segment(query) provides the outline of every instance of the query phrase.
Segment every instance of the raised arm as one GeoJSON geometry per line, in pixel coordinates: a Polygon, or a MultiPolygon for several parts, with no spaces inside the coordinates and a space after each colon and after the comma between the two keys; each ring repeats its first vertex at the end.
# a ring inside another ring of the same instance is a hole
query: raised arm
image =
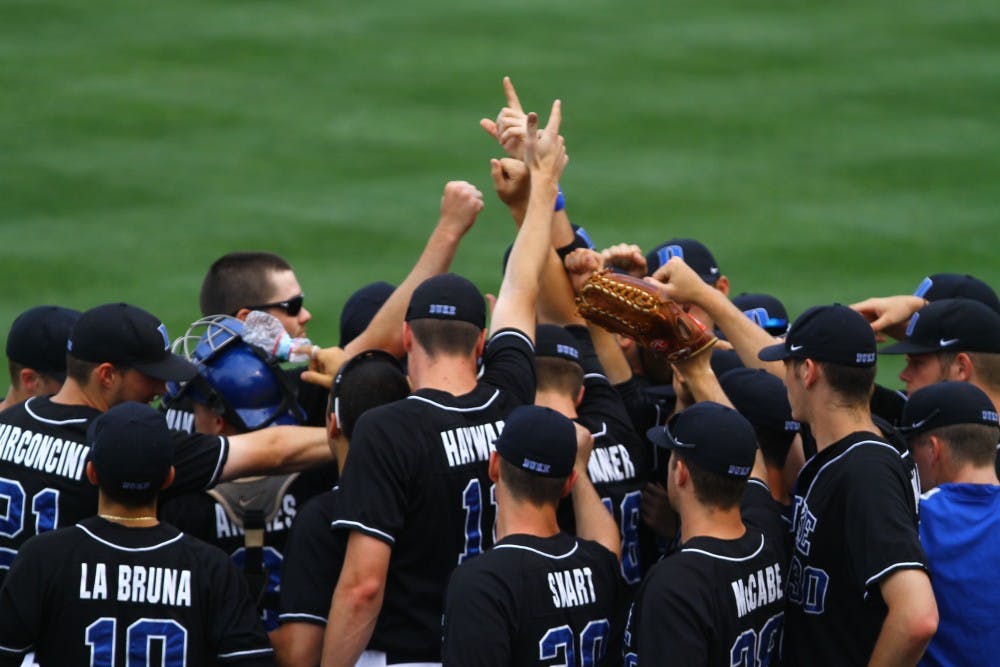
{"type": "Polygon", "coordinates": [[[611,512],[604,506],[588,475],[588,465],[593,447],[593,436],[587,429],[578,424],[574,424],[577,435],[577,455],[574,467],[576,474],[576,480],[572,488],[571,496],[576,525],[577,537],[598,542],[616,555],[621,560],[621,540],[618,527],[611,512]]]}
{"type": "MultiPolygon", "coordinates": [[[[524,221],[515,240],[493,312],[490,329],[491,333],[503,328],[512,327],[523,331],[533,339],[535,326],[535,308],[541,273],[546,256],[551,250],[551,221],[560,177],[568,160],[563,139],[558,133],[561,120],[561,106],[558,100],[554,104],[546,129],[539,133],[537,115],[532,113],[527,116],[527,132],[525,140],[525,160],[531,179],[529,198],[524,221]]],[[[499,168],[499,162],[495,162],[494,170],[499,168]]]]}
{"type": "Polygon", "coordinates": [[[652,278],[645,279],[659,288],[662,295],[679,303],[697,305],[706,311],[733,346],[744,365],[750,368],[762,368],[779,377],[784,377],[784,365],[779,362],[765,362],[758,359],[757,354],[764,347],[780,342],[751,320],[720,291],[707,284],[679,257],[674,257],[658,269],[652,278]]]}
{"type": "Polygon", "coordinates": [[[279,474],[298,471],[333,461],[333,456],[328,444],[325,429],[321,427],[278,426],[229,437],[229,452],[219,481],[228,481],[252,475],[279,474]]]}

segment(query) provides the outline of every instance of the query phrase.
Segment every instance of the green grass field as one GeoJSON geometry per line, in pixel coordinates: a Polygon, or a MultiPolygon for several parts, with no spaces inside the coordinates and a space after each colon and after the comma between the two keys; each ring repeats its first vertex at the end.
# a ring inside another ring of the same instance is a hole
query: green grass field
{"type": "MultiPolygon", "coordinates": [[[[628,239],[647,248],[673,235],[694,236],[710,245],[736,290],[774,292],[797,314],[810,304],[911,291],[925,274],[940,271],[967,271],[1000,287],[995,251],[1000,232],[1000,4],[986,0],[901,3],[727,0],[714,3],[586,0],[493,3],[182,0],[168,3],[3,0],[0,4],[0,260],[4,268],[0,323],[33,304],[52,302],[83,309],[110,300],[128,300],[157,313],[177,336],[197,314],[197,288],[210,261],[231,249],[271,249],[292,260],[315,316],[309,332],[318,342],[335,342],[339,309],[349,292],[366,281],[403,278],[436,219],[440,190],[448,179],[465,179],[488,188],[488,159],[499,151],[476,123],[502,106],[501,76],[511,74],[527,107],[545,111],[555,96],[564,100],[564,132],[572,161],[563,182],[573,220],[585,226],[600,247],[628,239]]],[[[454,265],[488,291],[498,285],[500,255],[512,232],[500,202],[492,197],[454,265]]]]}

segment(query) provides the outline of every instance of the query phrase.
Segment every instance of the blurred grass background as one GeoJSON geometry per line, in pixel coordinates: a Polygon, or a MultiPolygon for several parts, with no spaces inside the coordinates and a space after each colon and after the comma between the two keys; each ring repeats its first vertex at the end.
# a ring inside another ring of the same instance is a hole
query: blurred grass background
{"type": "MultiPolygon", "coordinates": [[[[1000,3],[981,0],[950,4],[917,0],[904,3],[726,0],[715,3],[588,0],[492,3],[183,0],[165,3],[0,0],[0,341],[15,314],[35,304],[54,303],[83,309],[112,300],[129,300],[158,314],[176,337],[197,314],[197,289],[211,260],[234,249],[269,249],[292,261],[312,309],[311,338],[335,343],[340,306],[355,288],[377,278],[397,282],[406,274],[434,223],[445,181],[462,178],[489,190],[488,159],[499,151],[476,123],[502,107],[501,76],[511,75],[526,106],[546,113],[554,96],[563,100],[570,165],[562,182],[572,220],[585,226],[599,247],[630,240],[647,249],[672,236],[694,236],[709,245],[736,290],[773,292],[796,314],[814,303],[859,300],[869,295],[909,292],[930,272],[967,271],[1000,288],[995,255],[1000,232],[1000,3]]],[[[513,231],[503,206],[488,193],[486,207],[453,266],[489,292],[498,286],[500,256],[513,231]]],[[[883,367],[879,379],[896,387],[897,358],[883,367]]]]}

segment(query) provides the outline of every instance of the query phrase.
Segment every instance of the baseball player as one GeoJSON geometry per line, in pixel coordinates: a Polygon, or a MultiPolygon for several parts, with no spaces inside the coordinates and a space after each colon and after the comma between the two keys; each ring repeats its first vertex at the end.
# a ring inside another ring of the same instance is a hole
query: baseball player
{"type": "Polygon", "coordinates": [[[552,664],[555,659],[566,665],[618,664],[617,635],[622,588],[617,559],[620,548],[617,528],[587,478],[590,435],[553,409],[523,405],[512,412],[489,460],[490,478],[496,482],[497,543],[481,556],[463,563],[450,577],[444,614],[443,665],[505,667],[552,664]],[[572,494],[578,535],[560,532],[555,513],[560,498],[572,494]],[[578,454],[578,438],[583,440],[578,454]]]}
{"type": "Polygon", "coordinates": [[[667,427],[654,427],[648,434],[651,440],[670,451],[667,486],[671,503],[681,517],[680,547],[651,569],[640,586],[626,629],[625,665],[772,665],[778,655],[782,626],[785,565],[760,532],[743,524],[739,504],[754,462],[757,447],[752,426],[736,411],[713,401],[700,402],[672,417],[667,427]]]}
{"type": "MultiPolygon", "coordinates": [[[[246,574],[253,597],[258,600],[265,629],[270,631],[277,627],[278,592],[281,584],[284,545],[298,507],[308,499],[331,488],[337,471],[328,471],[323,466],[306,472],[267,477],[255,477],[219,483],[205,493],[186,493],[163,502],[159,517],[186,533],[223,549],[246,574]]],[[[176,390],[175,396],[187,397],[194,403],[196,431],[203,434],[231,436],[261,430],[272,426],[301,424],[307,417],[295,399],[295,389],[277,362],[265,352],[241,340],[242,323],[234,317],[218,316],[199,320],[185,333],[184,340],[198,340],[189,357],[198,369],[198,375],[176,390]]]]}
{"type": "MultiPolygon", "coordinates": [[[[440,622],[445,584],[453,568],[491,546],[494,514],[488,468],[489,447],[502,430],[505,418],[516,405],[533,402],[535,387],[533,355],[534,311],[540,271],[551,242],[551,220],[559,177],[567,159],[559,132],[559,102],[555,103],[547,128],[537,133],[537,116],[529,115],[527,162],[531,172],[531,192],[525,221],[518,233],[493,313],[489,343],[485,337],[485,301],[470,281],[451,274],[427,279],[411,295],[403,335],[414,392],[408,399],[371,410],[357,422],[341,484],[344,513],[332,526],[350,531],[344,563],[331,606],[323,650],[324,665],[354,665],[365,652],[360,664],[440,663],[440,622]],[[477,360],[481,355],[484,369],[477,381],[477,360]]],[[[502,179],[500,163],[492,162],[494,180],[502,179]]]]}
{"type": "Polygon", "coordinates": [[[81,315],[78,311],[56,306],[38,306],[21,313],[12,323],[6,342],[6,352],[11,384],[9,392],[0,402],[0,412],[14,406],[33,396],[42,396],[56,393],[61,387],[66,375],[66,345],[71,327],[81,315]]]}
{"type": "MultiPolygon", "coordinates": [[[[109,304],[86,311],[72,328],[67,357],[67,378],[61,390],[52,397],[35,397],[0,414],[0,492],[8,504],[5,527],[0,533],[0,578],[5,574],[19,546],[32,535],[72,524],[95,514],[98,494],[84,476],[88,447],[85,436],[89,423],[109,408],[126,401],[148,402],[165,391],[165,381],[185,381],[197,373],[195,367],[181,357],[171,354],[165,326],[150,313],[126,304],[109,304]]],[[[207,489],[221,481],[269,471],[292,471],[331,460],[323,429],[284,427],[230,437],[177,434],[174,464],[177,475],[166,496],[207,489]]]]}
{"type": "MultiPolygon", "coordinates": [[[[278,662],[284,665],[317,665],[320,661],[323,636],[331,600],[343,562],[347,534],[343,531],[331,531],[330,524],[339,518],[339,486],[310,500],[298,512],[285,545],[279,609],[279,628],[269,634],[278,662]]],[[[355,425],[362,414],[371,408],[405,398],[409,393],[408,381],[397,360],[383,351],[370,350],[351,358],[341,369],[333,383],[329,405],[328,430],[331,445],[341,468],[346,461],[349,444],[355,425]]]]}
{"type": "Polygon", "coordinates": [[[940,615],[939,627],[920,664],[929,666],[993,664],[996,660],[996,650],[1000,643],[1000,629],[996,622],[1000,609],[996,591],[1000,589],[1000,574],[995,566],[996,555],[1000,552],[1000,483],[993,467],[995,448],[999,436],[996,409],[984,392],[966,382],[941,382],[915,392],[906,404],[903,425],[927,491],[920,499],[920,536],[933,576],[932,583],[940,615]]]}
{"type": "Polygon", "coordinates": [[[837,665],[916,664],[937,626],[937,610],[917,532],[916,489],[896,448],[880,437],[867,407],[875,374],[876,338],[864,317],[844,305],[812,307],[795,320],[784,343],[761,349],[761,360],[785,362],[785,382],[794,419],[809,424],[819,452],[808,460],[798,477],[794,494],[793,553],[787,574],[784,655],[789,664],[837,665]]]}
{"type": "Polygon", "coordinates": [[[34,650],[40,665],[189,665],[228,664],[252,666],[274,665],[272,653],[241,575],[222,552],[156,520],[157,493],[174,479],[173,456],[174,441],[161,414],[148,406],[126,401],[94,419],[87,440],[91,455],[85,470],[90,483],[100,485],[98,515],[67,528],[35,537],[25,543],[0,591],[0,664],[16,666],[27,651],[34,650]]]}
{"type": "MultiPolygon", "coordinates": [[[[604,376],[586,328],[577,326],[567,328],[544,324],[536,328],[536,368],[538,380],[535,404],[551,408],[587,428],[594,438],[593,450],[588,460],[588,475],[602,501],[615,518],[620,531],[622,546],[621,570],[624,580],[631,585],[638,585],[643,573],[653,561],[655,550],[654,538],[645,528],[640,519],[642,491],[648,481],[649,465],[644,442],[634,430],[620,397],[604,376]]],[[[576,534],[572,503],[560,503],[558,516],[561,528],[571,534],[576,534]]]]}

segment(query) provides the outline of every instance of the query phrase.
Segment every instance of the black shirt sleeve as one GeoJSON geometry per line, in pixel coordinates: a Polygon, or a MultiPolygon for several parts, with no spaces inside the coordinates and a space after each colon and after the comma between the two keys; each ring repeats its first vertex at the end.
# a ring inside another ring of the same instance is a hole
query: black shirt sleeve
{"type": "Polygon", "coordinates": [[[175,443],[174,466],[176,471],[174,482],[161,493],[161,498],[171,497],[190,492],[210,489],[217,484],[228,456],[229,440],[223,436],[211,436],[197,433],[189,434],[172,430],[171,435],[175,443]]]}
{"type": "Polygon", "coordinates": [[[356,424],[351,442],[351,452],[344,469],[341,484],[341,515],[331,525],[338,529],[356,530],[393,545],[399,532],[403,529],[412,479],[417,470],[417,453],[409,433],[401,432],[408,427],[391,411],[392,404],[367,411],[356,424]]]}
{"type": "Polygon", "coordinates": [[[42,631],[44,601],[46,597],[45,554],[36,548],[36,539],[31,539],[22,546],[9,571],[0,590],[0,657],[13,663],[19,665],[23,656],[30,651],[42,631]]]}
{"type": "Polygon", "coordinates": [[[509,392],[515,396],[524,404],[530,404],[534,402],[536,386],[536,378],[534,358],[534,345],[529,337],[518,329],[508,328],[497,331],[487,342],[483,358],[483,370],[481,382],[509,392]]]}
{"type": "Polygon", "coordinates": [[[903,464],[891,448],[871,446],[863,448],[852,462],[851,491],[845,500],[845,516],[848,517],[845,549],[849,568],[858,589],[872,589],[892,573],[900,569],[917,568],[926,569],[926,558],[920,544],[917,526],[915,500],[903,464]]]}
{"type": "Polygon", "coordinates": [[[284,623],[302,622],[325,626],[332,597],[343,562],[346,549],[346,532],[331,530],[330,524],[336,517],[336,500],[338,491],[323,494],[309,501],[296,516],[285,546],[279,610],[279,622],[284,623]]]}

